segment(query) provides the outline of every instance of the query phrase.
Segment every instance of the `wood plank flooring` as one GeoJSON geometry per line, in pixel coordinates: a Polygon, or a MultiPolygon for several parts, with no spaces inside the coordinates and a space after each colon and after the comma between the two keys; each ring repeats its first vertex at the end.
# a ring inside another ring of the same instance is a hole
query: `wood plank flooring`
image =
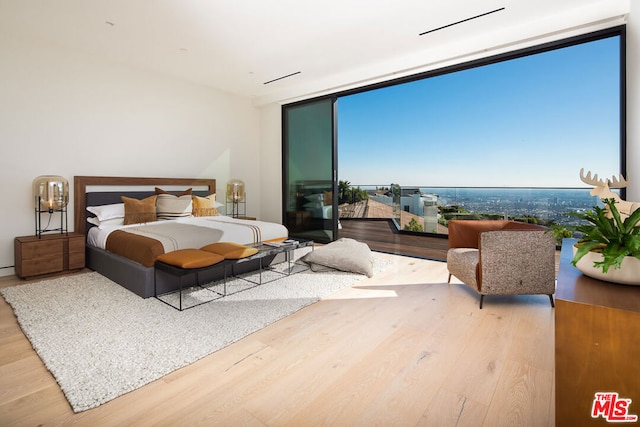
{"type": "Polygon", "coordinates": [[[445,261],[448,247],[448,240],[445,238],[399,233],[389,219],[381,220],[345,219],[341,219],[342,229],[338,231],[338,238],[346,237],[355,239],[367,243],[372,250],[395,254],[413,256],[429,259],[445,261]]]}
{"type": "MultiPolygon", "coordinates": [[[[0,298],[0,426],[42,426],[65,425],[96,426],[148,425],[267,426],[550,426],[554,425],[554,312],[545,296],[487,297],[482,311],[478,307],[478,296],[460,284],[446,284],[447,272],[445,263],[378,253],[395,261],[391,268],[306,308],[180,370],[96,408],[74,415],[58,386],[21,331],[9,306],[0,298]]],[[[14,277],[0,278],[0,287],[23,283],[14,277]]]]}

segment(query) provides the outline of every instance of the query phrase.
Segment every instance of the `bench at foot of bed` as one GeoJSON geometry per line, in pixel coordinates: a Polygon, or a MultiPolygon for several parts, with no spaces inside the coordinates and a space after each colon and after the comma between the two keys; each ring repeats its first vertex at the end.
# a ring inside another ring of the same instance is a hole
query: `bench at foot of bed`
{"type": "MultiPolygon", "coordinates": [[[[172,302],[165,295],[177,293],[173,291],[163,294],[158,292],[158,287],[154,283],[154,297],[181,311],[186,308],[191,308],[217,299],[226,295],[226,268],[229,264],[232,267],[242,260],[246,260],[259,252],[257,248],[229,242],[218,242],[199,249],[183,249],[170,252],[160,255],[155,262],[155,283],[157,283],[157,276],[158,270],[178,278],[177,301],[172,302]],[[183,276],[192,275],[195,279],[195,286],[207,291],[205,297],[196,301],[187,307],[183,306],[183,291],[184,287],[183,276]],[[219,290],[203,287],[199,277],[201,272],[206,272],[217,268],[223,268],[223,288],[219,290]]],[[[263,267],[260,258],[260,269],[263,267]]]]}

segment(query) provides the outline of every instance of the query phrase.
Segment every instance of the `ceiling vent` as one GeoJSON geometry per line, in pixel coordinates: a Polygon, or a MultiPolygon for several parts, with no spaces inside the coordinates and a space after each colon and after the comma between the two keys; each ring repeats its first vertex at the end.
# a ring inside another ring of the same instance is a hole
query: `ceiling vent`
{"type": "Polygon", "coordinates": [[[495,13],[505,10],[505,6],[501,8],[497,9],[487,12],[471,17],[455,22],[446,25],[433,29],[420,33],[419,36],[421,36],[440,30],[454,26],[462,23],[476,19],[495,13]]]}
{"type": "Polygon", "coordinates": [[[264,85],[268,84],[296,75],[301,73],[301,71],[298,71],[293,73],[279,77],[263,83],[264,85]]]}

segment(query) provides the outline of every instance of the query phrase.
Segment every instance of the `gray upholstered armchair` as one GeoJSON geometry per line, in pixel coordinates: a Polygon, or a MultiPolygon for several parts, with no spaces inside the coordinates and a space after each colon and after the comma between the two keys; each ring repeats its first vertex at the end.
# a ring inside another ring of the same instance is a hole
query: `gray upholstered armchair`
{"type": "Polygon", "coordinates": [[[452,275],[480,294],[480,308],[482,308],[484,295],[545,294],[549,296],[552,307],[554,306],[553,295],[555,291],[555,239],[546,227],[506,220],[453,220],[448,223],[449,235],[449,249],[447,255],[447,265],[449,272],[449,283],[452,275]]]}

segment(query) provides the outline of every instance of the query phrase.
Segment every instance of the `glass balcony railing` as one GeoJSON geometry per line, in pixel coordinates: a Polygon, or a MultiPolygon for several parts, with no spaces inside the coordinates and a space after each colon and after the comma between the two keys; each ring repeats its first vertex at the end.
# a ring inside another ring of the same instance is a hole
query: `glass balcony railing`
{"type": "Polygon", "coordinates": [[[393,219],[399,230],[432,234],[447,234],[447,222],[453,219],[510,219],[550,226],[565,226],[578,224],[580,220],[568,212],[582,212],[596,205],[602,206],[600,199],[590,195],[590,188],[489,188],[463,187],[404,187],[398,186],[388,187],[362,185],[349,187],[353,191],[340,195],[340,218],[384,218],[393,219]]]}

